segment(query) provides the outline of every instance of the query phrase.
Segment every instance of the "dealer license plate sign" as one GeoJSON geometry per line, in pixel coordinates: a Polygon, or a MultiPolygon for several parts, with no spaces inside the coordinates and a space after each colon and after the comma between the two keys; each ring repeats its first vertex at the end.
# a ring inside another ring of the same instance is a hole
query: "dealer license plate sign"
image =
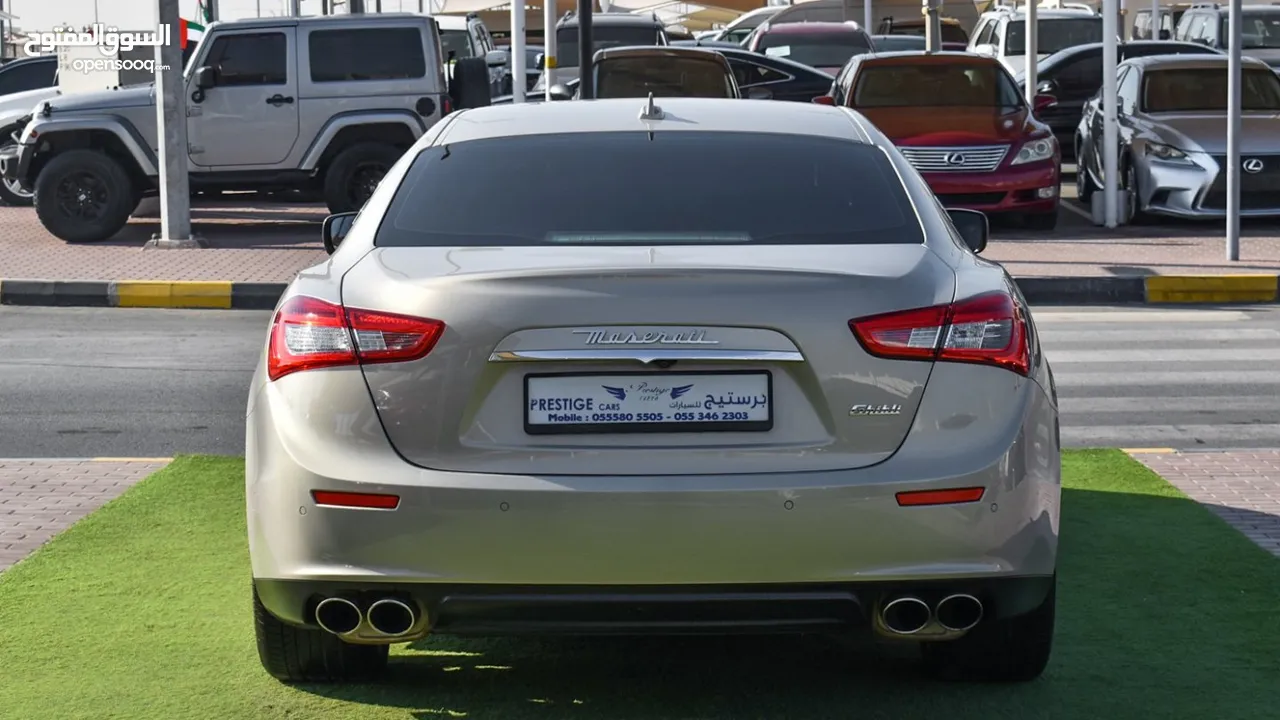
{"type": "Polygon", "coordinates": [[[769,431],[773,426],[772,380],[770,372],[740,371],[736,372],[580,374],[527,375],[525,379],[525,431],[531,434],[743,431],[769,431]]]}

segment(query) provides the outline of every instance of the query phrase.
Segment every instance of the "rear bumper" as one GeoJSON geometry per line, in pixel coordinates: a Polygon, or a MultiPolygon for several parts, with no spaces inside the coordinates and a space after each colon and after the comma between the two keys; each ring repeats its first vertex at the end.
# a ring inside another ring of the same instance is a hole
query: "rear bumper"
{"type": "Polygon", "coordinates": [[[976,210],[988,213],[1046,213],[1055,211],[1058,205],[1060,182],[1060,160],[1054,160],[1028,164],[1023,168],[1001,168],[995,171],[983,173],[921,173],[944,206],[976,210]]]}
{"type": "Polygon", "coordinates": [[[365,609],[375,600],[389,596],[410,600],[425,619],[418,635],[501,636],[549,634],[592,635],[840,632],[871,627],[875,610],[892,598],[903,594],[921,598],[931,607],[944,597],[957,593],[969,594],[981,600],[984,619],[1001,619],[1025,614],[1042,604],[1053,582],[1053,576],[1026,576],[962,581],[865,582],[785,585],[537,586],[366,583],[357,587],[341,581],[254,580],[261,602],[288,622],[308,626],[316,604],[325,597],[346,596],[365,609]]]}
{"type": "MultiPolygon", "coordinates": [[[[919,585],[941,591],[1015,578],[1048,577],[1055,571],[1061,487],[1056,412],[1038,383],[994,368],[940,363],[930,381],[944,387],[999,387],[1001,403],[984,403],[955,392],[926,393],[913,429],[896,455],[879,465],[849,471],[732,475],[640,476],[525,476],[431,471],[406,464],[388,444],[359,370],[297,374],[263,386],[252,399],[247,425],[246,478],[248,528],[253,575],[268,610],[289,623],[309,623],[308,604],[320,593],[404,592],[425,608],[450,606],[484,624],[508,602],[520,607],[587,607],[589,598],[564,599],[580,593],[623,596],[623,601],[595,601],[604,608],[636,605],[635,593],[683,591],[711,595],[713,606],[745,587],[772,597],[781,588],[811,596],[838,593],[844,601],[818,598],[817,607],[862,605],[885,588],[919,585]],[[318,507],[310,494],[314,489],[396,494],[401,501],[394,511],[318,507]],[[987,489],[979,503],[931,507],[898,507],[895,492],[976,486],[987,489]],[[525,599],[472,599],[495,594],[496,585],[525,599]],[[323,382],[325,393],[313,393],[312,382],[323,382]]],[[[788,606],[757,596],[774,609],[788,606]]]]}

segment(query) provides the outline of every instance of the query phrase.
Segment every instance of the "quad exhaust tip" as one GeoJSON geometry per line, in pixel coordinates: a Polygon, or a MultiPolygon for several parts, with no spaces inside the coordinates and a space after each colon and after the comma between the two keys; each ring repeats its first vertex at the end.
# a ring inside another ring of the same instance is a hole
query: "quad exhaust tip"
{"type": "Polygon", "coordinates": [[[367,618],[370,625],[375,631],[388,636],[397,636],[405,634],[413,628],[417,621],[416,612],[407,604],[399,600],[389,598],[376,601],[369,608],[367,618]]]}
{"type": "Polygon", "coordinates": [[[882,620],[886,628],[895,634],[904,635],[914,634],[924,629],[929,623],[932,614],[928,605],[921,599],[914,597],[907,596],[894,599],[885,605],[881,614],[882,620]]]}
{"type": "Polygon", "coordinates": [[[936,616],[938,623],[947,630],[956,631],[966,631],[977,625],[983,617],[983,605],[976,597],[966,594],[953,594],[942,599],[937,605],[936,616]]]}
{"type": "Polygon", "coordinates": [[[361,626],[362,614],[358,606],[349,600],[335,597],[322,600],[316,607],[315,616],[316,622],[323,630],[336,635],[345,635],[353,632],[361,626]]]}

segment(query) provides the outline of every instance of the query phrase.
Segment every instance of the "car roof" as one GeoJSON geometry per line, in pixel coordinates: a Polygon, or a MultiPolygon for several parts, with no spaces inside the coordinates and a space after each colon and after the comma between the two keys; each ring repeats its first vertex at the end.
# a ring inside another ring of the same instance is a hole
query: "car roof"
{"type": "MultiPolygon", "coordinates": [[[[1137,67],[1145,70],[1154,69],[1208,69],[1225,68],[1229,60],[1228,56],[1211,54],[1192,55],[1188,54],[1169,54],[1145,56],[1125,60],[1122,64],[1137,67]]],[[[1241,58],[1243,66],[1269,68],[1269,66],[1257,59],[1246,56],[1241,58]]]]}
{"type": "Polygon", "coordinates": [[[686,98],[658,98],[653,101],[665,113],[665,120],[643,121],[639,117],[647,101],[635,98],[576,101],[503,104],[459,111],[435,142],[442,144],[525,135],[641,131],[694,131],[772,133],[832,138],[864,143],[869,142],[850,111],[815,104],[790,102],[753,102],[736,99],[686,98]]]}
{"type": "Polygon", "coordinates": [[[365,24],[401,24],[407,21],[436,20],[434,17],[412,13],[386,12],[388,13],[371,13],[360,15],[343,14],[323,16],[304,16],[300,17],[274,16],[259,18],[249,18],[212,22],[206,30],[206,34],[217,26],[232,26],[236,29],[275,28],[296,26],[329,25],[338,26],[356,23],[365,24]]]}
{"type": "Polygon", "coordinates": [[[856,33],[865,31],[858,24],[851,22],[810,21],[810,22],[767,24],[763,27],[762,32],[768,34],[810,34],[840,32],[856,33]]]}
{"type": "MultiPolygon", "coordinates": [[[[592,22],[593,26],[605,25],[630,26],[646,26],[663,27],[663,23],[654,16],[644,14],[622,13],[603,13],[597,12],[592,14],[592,22]]],[[[579,17],[575,14],[562,18],[557,27],[577,27],[579,17]]]]}
{"type": "MultiPolygon", "coordinates": [[[[1229,5],[1197,4],[1193,4],[1186,10],[1207,10],[1223,14],[1229,13],[1229,5]]],[[[1242,4],[1242,12],[1257,11],[1265,11],[1280,12],[1280,7],[1267,4],[1242,4]]]]}
{"type": "Polygon", "coordinates": [[[909,62],[913,61],[925,64],[943,64],[961,59],[996,65],[1000,65],[999,60],[985,55],[964,51],[944,51],[932,52],[925,50],[899,50],[876,53],[863,54],[861,62],[894,61],[900,60],[909,62]]]}
{"type": "Polygon", "coordinates": [[[596,52],[594,59],[597,63],[602,60],[623,57],[680,57],[714,61],[718,64],[727,65],[727,61],[723,55],[713,49],[689,46],[620,46],[602,49],[596,52]]]}
{"type": "MultiPolygon", "coordinates": [[[[1099,13],[1082,10],[1037,8],[1037,20],[1065,18],[1092,18],[1103,19],[1099,13]]],[[[1025,19],[1025,11],[994,10],[986,14],[990,15],[1007,16],[1014,19],[1025,19]]]]}

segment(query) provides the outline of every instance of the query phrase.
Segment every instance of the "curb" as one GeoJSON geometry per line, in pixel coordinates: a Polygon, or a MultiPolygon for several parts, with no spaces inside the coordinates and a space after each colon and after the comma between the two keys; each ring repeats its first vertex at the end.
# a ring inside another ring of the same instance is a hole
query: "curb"
{"type": "MultiPolygon", "coordinates": [[[[74,307],[183,308],[273,310],[288,283],[249,283],[225,281],[106,281],[0,280],[0,305],[74,307]]],[[[1280,292],[1280,274],[1236,274],[1232,275],[1201,275],[1102,277],[1048,277],[1014,278],[1029,304],[1037,305],[1208,304],[1243,304],[1276,303],[1280,292]]]]}
{"type": "Polygon", "coordinates": [[[74,307],[178,308],[266,310],[274,309],[280,296],[287,287],[287,283],[248,283],[225,281],[71,281],[49,280],[0,280],[0,305],[74,307]]]}

